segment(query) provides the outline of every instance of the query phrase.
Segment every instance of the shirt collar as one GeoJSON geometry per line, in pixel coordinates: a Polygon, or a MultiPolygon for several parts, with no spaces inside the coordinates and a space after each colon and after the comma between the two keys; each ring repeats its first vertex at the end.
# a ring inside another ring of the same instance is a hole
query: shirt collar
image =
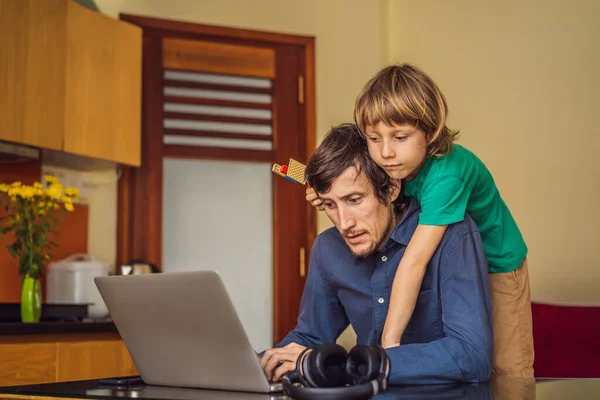
{"type": "Polygon", "coordinates": [[[403,245],[407,246],[415,231],[418,224],[419,216],[421,208],[417,201],[413,198],[411,196],[409,205],[401,219],[397,224],[389,238],[403,245]]]}

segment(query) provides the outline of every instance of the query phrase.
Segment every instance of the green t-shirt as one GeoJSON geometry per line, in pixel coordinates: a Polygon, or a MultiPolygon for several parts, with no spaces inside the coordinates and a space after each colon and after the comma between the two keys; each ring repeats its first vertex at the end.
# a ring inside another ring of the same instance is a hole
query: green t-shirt
{"type": "Polygon", "coordinates": [[[425,225],[446,225],[464,220],[465,212],[469,214],[480,231],[484,248],[488,262],[488,271],[494,273],[513,271],[521,265],[527,254],[528,249],[520,231],[508,208],[501,197],[491,174],[482,161],[471,152],[460,145],[454,144],[450,154],[444,157],[429,157],[414,180],[403,183],[404,194],[416,198],[422,209],[418,223],[425,225]]]}

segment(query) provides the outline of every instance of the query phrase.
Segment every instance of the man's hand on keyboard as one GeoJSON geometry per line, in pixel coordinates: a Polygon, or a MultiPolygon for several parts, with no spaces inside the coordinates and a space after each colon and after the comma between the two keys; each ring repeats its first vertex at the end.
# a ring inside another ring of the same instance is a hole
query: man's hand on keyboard
{"type": "Polygon", "coordinates": [[[268,380],[275,382],[280,380],[283,375],[287,372],[295,369],[298,357],[305,347],[295,343],[291,343],[281,348],[275,348],[265,351],[260,361],[261,366],[265,372],[268,380]]]}

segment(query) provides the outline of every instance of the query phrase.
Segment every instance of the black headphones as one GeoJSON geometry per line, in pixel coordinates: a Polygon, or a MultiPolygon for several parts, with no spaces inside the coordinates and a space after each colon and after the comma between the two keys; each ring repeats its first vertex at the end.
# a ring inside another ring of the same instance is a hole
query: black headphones
{"type": "Polygon", "coordinates": [[[310,347],[306,349],[299,355],[295,370],[285,374],[282,378],[282,385],[284,393],[291,398],[298,400],[313,400],[317,399],[332,400],[342,399],[353,400],[367,399],[378,394],[386,389],[391,367],[388,355],[381,346],[357,345],[348,352],[342,346],[335,344],[325,344],[310,347]]]}

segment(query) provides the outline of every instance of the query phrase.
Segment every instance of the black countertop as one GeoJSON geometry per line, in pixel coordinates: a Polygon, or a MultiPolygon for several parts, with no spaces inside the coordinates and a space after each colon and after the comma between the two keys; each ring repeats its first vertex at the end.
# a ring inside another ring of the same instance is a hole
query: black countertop
{"type": "Polygon", "coordinates": [[[9,322],[0,322],[0,335],[46,334],[81,333],[94,333],[117,332],[115,324],[111,321],[109,322],[47,322],[31,323],[9,322]]]}
{"type": "MultiPolygon", "coordinates": [[[[406,399],[462,399],[527,400],[590,399],[597,399],[600,392],[600,379],[542,380],[522,380],[511,378],[498,378],[502,380],[479,384],[461,384],[414,386],[401,386],[391,387],[385,392],[372,398],[381,400],[406,399]]],[[[93,399],[121,399],[125,398],[179,400],[271,400],[288,399],[283,394],[263,394],[194,389],[143,385],[124,387],[102,385],[96,380],[81,381],[12,387],[0,387],[0,396],[15,395],[93,399]]]]}

